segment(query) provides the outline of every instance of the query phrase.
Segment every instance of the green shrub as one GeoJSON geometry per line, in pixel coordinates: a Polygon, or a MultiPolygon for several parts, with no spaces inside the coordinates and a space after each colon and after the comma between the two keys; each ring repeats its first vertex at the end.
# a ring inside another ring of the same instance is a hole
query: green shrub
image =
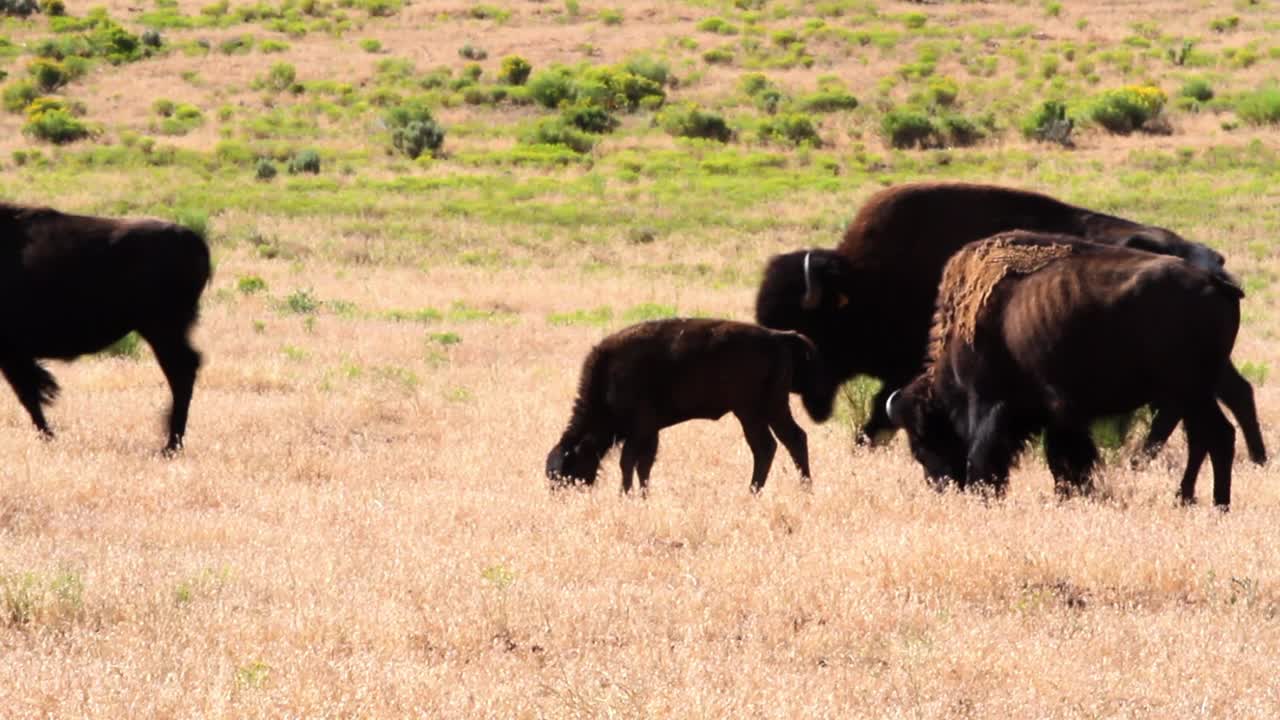
{"type": "Polygon", "coordinates": [[[702,55],[702,59],[709,64],[720,64],[725,65],[730,64],[734,61],[735,57],[733,50],[728,47],[712,48],[706,51],[702,55]]]}
{"type": "Polygon", "coordinates": [[[666,86],[671,80],[669,65],[664,61],[643,54],[631,57],[622,65],[622,69],[629,73],[652,81],[661,87],[666,86]]]}
{"type": "Polygon", "coordinates": [[[512,55],[504,58],[501,62],[498,78],[500,82],[518,86],[524,85],[528,81],[532,68],[531,64],[523,58],[517,55],[512,55]]]}
{"type": "Polygon", "coordinates": [[[660,125],[668,134],[679,137],[704,138],[726,143],[732,139],[733,133],[722,116],[702,109],[696,104],[689,103],[664,109],[658,119],[660,125]]]}
{"type": "Polygon", "coordinates": [[[1212,31],[1220,33],[1230,32],[1238,29],[1241,19],[1237,16],[1226,16],[1228,17],[1218,18],[1211,21],[1209,26],[1212,31]]]}
{"type": "Polygon", "coordinates": [[[822,141],[818,134],[817,129],[811,118],[807,114],[799,113],[786,113],[767,120],[760,125],[759,132],[762,139],[783,142],[797,146],[805,145],[815,147],[822,146],[822,141]]]}
{"type": "Polygon", "coordinates": [[[633,111],[639,108],[646,99],[653,99],[660,103],[665,97],[665,92],[661,85],[651,79],[636,75],[618,67],[595,66],[584,69],[578,76],[573,87],[575,96],[614,111],[633,111]]]}
{"type": "Polygon", "coordinates": [[[287,168],[290,174],[299,174],[303,173],[314,174],[318,174],[321,169],[321,160],[319,155],[314,149],[304,149],[294,154],[289,160],[287,168]]]}
{"type": "Polygon", "coordinates": [[[395,149],[412,159],[418,158],[423,152],[438,153],[443,144],[445,132],[426,107],[420,104],[414,103],[397,106],[390,109],[384,116],[384,121],[391,133],[392,144],[395,149]]]}
{"type": "Polygon", "coordinates": [[[932,119],[925,112],[912,108],[895,108],[884,114],[881,123],[881,132],[890,145],[895,148],[928,147],[937,143],[936,133],[932,119]]]}
{"type": "Polygon", "coordinates": [[[251,51],[256,41],[254,37],[250,35],[241,35],[243,36],[232,37],[222,41],[218,47],[219,51],[225,54],[231,55],[246,54],[251,51]]]}
{"type": "Polygon", "coordinates": [[[798,99],[796,103],[797,108],[806,112],[819,113],[852,110],[858,107],[858,100],[853,95],[842,89],[825,89],[798,99]]]}
{"type": "Polygon", "coordinates": [[[1070,135],[1074,125],[1073,121],[1067,116],[1067,109],[1065,103],[1055,100],[1049,100],[1044,102],[1027,116],[1021,124],[1021,129],[1024,135],[1029,138],[1049,142],[1056,142],[1068,147],[1071,143],[1070,135]]]}
{"type": "Polygon", "coordinates": [[[255,174],[258,181],[270,181],[278,174],[278,170],[272,161],[268,158],[263,157],[258,160],[256,165],[255,174]]]}
{"type": "Polygon", "coordinates": [[[360,40],[359,45],[362,50],[368,53],[377,53],[381,52],[383,48],[382,44],[378,39],[367,38],[360,40]]]}
{"type": "Polygon", "coordinates": [[[615,26],[622,24],[624,20],[623,14],[618,9],[604,9],[599,12],[599,18],[604,25],[615,26]]]}
{"type": "Polygon", "coordinates": [[[565,122],[583,131],[593,133],[609,133],[619,125],[619,121],[603,108],[597,105],[580,102],[563,109],[561,116],[565,122]]]}
{"type": "Polygon", "coordinates": [[[1180,96],[1193,99],[1198,102],[1207,102],[1214,97],[1214,92],[1210,83],[1206,78],[1191,78],[1184,83],[1180,91],[1180,96]]]}
{"type": "Polygon", "coordinates": [[[534,101],[546,108],[555,109],[563,102],[570,100],[574,95],[574,81],[572,73],[568,68],[558,66],[535,73],[528,81],[528,87],[530,94],[534,101]]]}
{"type": "Polygon", "coordinates": [[[539,121],[527,132],[521,136],[521,143],[536,145],[559,145],[567,147],[578,153],[586,153],[592,150],[597,140],[595,136],[579,129],[567,123],[561,118],[545,118],[539,121]]]}
{"type": "Polygon", "coordinates": [[[709,17],[699,22],[696,27],[699,31],[708,32],[724,35],[734,35],[738,34],[739,30],[736,26],[719,17],[709,17]]]}
{"type": "Polygon", "coordinates": [[[261,42],[258,46],[259,50],[265,54],[272,54],[285,52],[290,49],[290,45],[283,41],[272,39],[268,39],[261,42]]]}
{"type": "Polygon", "coordinates": [[[949,147],[963,147],[975,144],[983,139],[986,135],[984,128],[976,121],[971,118],[955,113],[946,113],[938,117],[934,124],[942,144],[949,147]]]}
{"type": "Polygon", "coordinates": [[[1236,100],[1234,110],[1241,120],[1252,125],[1271,125],[1280,123],[1280,87],[1270,86],[1242,95],[1236,100]]]}
{"type": "Polygon", "coordinates": [[[465,43],[457,52],[462,58],[474,61],[485,60],[488,56],[487,52],[482,48],[474,46],[469,43],[465,43]]]}
{"type": "Polygon", "coordinates": [[[957,83],[950,78],[936,77],[930,79],[925,94],[926,100],[932,105],[939,107],[950,107],[955,104],[959,91],[957,83]]]}
{"type": "Polygon", "coordinates": [[[292,64],[286,63],[275,63],[271,67],[266,75],[261,81],[263,86],[271,90],[279,91],[283,91],[291,88],[296,83],[296,69],[292,64]]]}
{"type": "Polygon", "coordinates": [[[1160,89],[1153,86],[1138,86],[1134,85],[1106,91],[1095,98],[1088,110],[1088,117],[1112,133],[1126,134],[1139,129],[1158,116],[1166,101],[1166,96],[1160,89]]]}
{"type": "Polygon", "coordinates": [[[240,293],[247,295],[251,295],[256,293],[265,291],[267,288],[267,284],[264,279],[256,275],[250,275],[238,277],[237,288],[240,293]]]}
{"type": "Polygon", "coordinates": [[[70,73],[61,61],[42,58],[37,58],[30,63],[27,69],[40,91],[47,93],[55,91],[68,83],[71,79],[70,73]]]}
{"type": "Polygon", "coordinates": [[[174,101],[166,99],[157,99],[152,106],[153,111],[158,115],[162,117],[169,117],[173,115],[177,107],[174,101]]]}
{"type": "Polygon", "coordinates": [[[65,103],[49,98],[39,98],[27,108],[27,121],[23,128],[24,133],[36,139],[57,144],[65,144],[94,136],[99,131],[72,115],[71,109],[65,103]]]}
{"type": "Polygon", "coordinates": [[[22,113],[40,94],[34,83],[30,81],[23,80],[11,83],[5,87],[2,96],[4,108],[11,113],[22,113]]]}

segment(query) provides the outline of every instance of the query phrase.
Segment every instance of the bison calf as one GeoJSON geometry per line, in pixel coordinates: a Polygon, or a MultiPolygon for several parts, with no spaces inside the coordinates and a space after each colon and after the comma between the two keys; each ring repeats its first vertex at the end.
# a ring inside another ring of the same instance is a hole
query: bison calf
{"type": "Polygon", "coordinates": [[[832,399],[821,390],[822,364],[812,343],[802,335],[736,322],[706,319],[673,319],[636,324],[607,337],[591,350],[583,364],[578,394],[569,425],[546,459],[546,474],[554,482],[594,483],[602,457],[616,444],[621,444],[622,491],[630,492],[634,472],[638,474],[642,493],[647,489],[649,474],[657,452],[659,430],[691,419],[718,419],[731,411],[739,419],[754,459],[751,489],[757,493],[764,484],[777,447],[770,430],[785,446],[805,479],[810,477],[806,435],[791,416],[788,393],[799,392],[809,415],[820,422],[831,415],[832,399]]]}
{"type": "Polygon", "coordinates": [[[1241,292],[1226,276],[1171,258],[1059,236],[1012,232],[966,246],[948,262],[941,282],[926,372],[888,399],[886,410],[893,422],[906,430],[912,451],[931,477],[992,484],[1002,491],[1013,459],[1033,433],[1044,429],[1046,457],[1060,492],[1089,488],[1089,475],[1099,456],[1088,431],[1093,419],[1130,411],[1146,403],[1172,410],[1184,418],[1189,454],[1179,493],[1184,502],[1193,502],[1196,477],[1206,454],[1213,460],[1215,504],[1229,505],[1235,432],[1214,398],[1225,391],[1252,396],[1252,389],[1229,362],[1238,327],[1241,292]]]}
{"type": "Polygon", "coordinates": [[[101,350],[135,330],[149,343],[172,391],[166,455],[181,449],[200,357],[187,336],[197,317],[199,299],[210,277],[210,255],[204,237],[182,226],[156,220],[122,220],[65,214],[51,209],[0,203],[0,237],[5,241],[0,260],[0,314],[0,369],[41,434],[53,437],[42,408],[56,396],[59,387],[52,376],[38,361],[45,358],[68,360],[101,350]]]}

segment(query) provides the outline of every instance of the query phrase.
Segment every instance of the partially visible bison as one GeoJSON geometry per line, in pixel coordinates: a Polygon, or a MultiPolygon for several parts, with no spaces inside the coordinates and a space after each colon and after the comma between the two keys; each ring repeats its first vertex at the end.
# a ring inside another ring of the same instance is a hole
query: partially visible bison
{"type": "Polygon", "coordinates": [[[1044,429],[1046,457],[1060,493],[1087,489],[1098,454],[1089,434],[1089,422],[1103,416],[1126,412],[1148,403],[1177,412],[1184,418],[1189,457],[1179,492],[1184,503],[1194,502],[1196,477],[1206,454],[1213,460],[1215,504],[1225,509],[1230,502],[1234,430],[1214,399],[1224,377],[1235,375],[1230,359],[1239,324],[1241,290],[1217,273],[1171,258],[1054,235],[1012,232],[966,246],[946,264],[931,332],[929,359],[924,373],[888,399],[885,410],[893,422],[906,430],[913,453],[931,478],[950,478],[963,485],[982,482],[1002,492],[1013,460],[1032,434],[1044,429]]]}
{"type": "Polygon", "coordinates": [[[54,399],[59,389],[52,375],[37,361],[45,358],[68,360],[103,349],[135,329],[150,344],[172,391],[166,455],[181,449],[200,357],[187,336],[197,317],[199,299],[210,277],[210,255],[205,240],[197,233],[176,224],[154,220],[122,220],[65,214],[52,209],[0,203],[0,364],[0,369],[41,434],[51,438],[53,434],[41,407],[54,399]]]}
{"type": "Polygon", "coordinates": [[[638,474],[641,491],[645,491],[657,451],[659,430],[692,419],[718,419],[730,411],[738,418],[754,457],[751,492],[762,489],[776,450],[773,434],[784,444],[806,481],[810,476],[806,434],[793,420],[789,406],[789,393],[800,392],[806,410],[815,420],[825,420],[832,411],[831,396],[809,381],[823,376],[821,361],[812,343],[798,333],[774,331],[754,325],[714,319],[670,319],[636,324],[607,337],[592,349],[583,363],[578,394],[567,429],[546,459],[546,474],[553,482],[594,484],[602,457],[616,444],[621,444],[622,491],[631,491],[633,474],[638,474]]]}
{"type": "MultiPolygon", "coordinates": [[[[864,431],[865,439],[892,428],[884,411],[887,393],[911,380],[921,369],[938,285],[945,262],[964,244],[1015,229],[1071,235],[1102,243],[1177,257],[1209,272],[1223,273],[1223,256],[1205,246],[1185,240],[1173,232],[1070,205],[1041,194],[990,185],[950,183],[920,183],[895,186],[873,195],[860,209],[835,250],[798,251],[775,256],[768,262],[756,302],[756,321],[767,327],[799,331],[817,344],[829,372],[827,392],[834,395],[840,383],[862,373],[884,382],[864,431]]],[[[1234,386],[1220,396],[1241,424],[1252,460],[1265,463],[1266,453],[1251,395],[1234,386]]],[[[1159,449],[1178,422],[1177,414],[1158,407],[1145,448],[1150,454],[1159,449]]]]}

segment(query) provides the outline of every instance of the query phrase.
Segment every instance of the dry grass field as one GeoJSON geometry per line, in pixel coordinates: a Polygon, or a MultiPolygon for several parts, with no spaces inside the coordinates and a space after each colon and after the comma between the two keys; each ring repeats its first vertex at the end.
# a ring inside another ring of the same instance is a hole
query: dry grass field
{"type": "MultiPolygon", "coordinates": [[[[581,360],[595,341],[633,320],[676,312],[751,319],[757,273],[772,252],[831,244],[860,201],[886,183],[947,176],[1031,187],[1168,227],[1221,249],[1249,289],[1235,359],[1254,379],[1265,436],[1276,453],[1280,395],[1266,374],[1280,360],[1274,279],[1280,274],[1276,125],[1237,123],[1231,106],[1168,110],[1173,133],[1114,136],[1082,122],[1073,151],[1024,139],[1010,116],[978,146],[894,150],[879,134],[879,113],[911,88],[876,89],[927,42],[959,38],[936,67],[975,94],[967,113],[1019,92],[1036,101],[1052,94],[1005,55],[994,75],[970,77],[955,57],[973,45],[971,25],[1005,27],[979,55],[1020,48],[1039,69],[1042,49],[1059,42],[1123,49],[1135,23],[1153,23],[1218,58],[1202,71],[1228,100],[1276,76],[1280,7],[1271,2],[1052,3],[724,2],[557,2],[415,2],[340,34],[313,31],[295,38],[254,25],[164,30],[171,45],[247,32],[288,41],[283,52],[196,56],[177,51],[118,67],[102,62],[62,91],[85,104],[100,136],[57,148],[21,134],[22,115],[2,116],[0,197],[104,214],[196,215],[207,228],[217,265],[194,340],[205,355],[183,455],[160,458],[167,387],[147,348],[50,365],[64,392],[49,414],[58,439],[42,443],[7,388],[0,397],[0,717],[849,718],[1267,718],[1280,716],[1280,487],[1273,469],[1250,466],[1239,441],[1232,512],[1209,509],[1210,471],[1202,470],[1199,508],[1174,503],[1185,449],[1180,433],[1147,469],[1136,471],[1114,450],[1095,498],[1057,501],[1045,465],[1029,452],[1001,502],[928,490],[901,437],[882,449],[854,448],[851,405],[820,426],[792,405],[809,438],[815,481],[808,492],[781,451],[761,496],[748,494],[751,456],[733,419],[665,430],[648,499],[620,496],[615,453],[593,490],[550,493],[541,469],[569,416],[581,360]],[[390,57],[460,68],[463,41],[487,48],[486,73],[513,52],[533,63],[620,62],[637,50],[663,54],[681,80],[668,100],[696,99],[727,114],[741,136],[723,150],[666,135],[639,111],[579,160],[543,164],[504,160],[542,109],[443,102],[434,111],[449,134],[440,157],[413,161],[387,154],[376,105],[323,120],[299,136],[255,137],[241,124],[276,107],[302,107],[314,93],[269,95],[251,86],[274,62],[294,63],[300,79],[345,81],[370,92],[377,61],[390,57]],[[814,65],[763,70],[798,95],[833,73],[862,101],[857,109],[820,118],[821,147],[779,147],[755,138],[756,115],[734,97],[745,67],[700,59],[721,41],[696,26],[712,15],[771,33],[821,17],[831,26],[903,28],[915,12],[940,33],[881,47],[813,39],[814,65]],[[253,168],[214,161],[237,141],[279,159],[279,148],[320,147],[324,171],[255,181],[253,168]],[[158,98],[197,105],[205,124],[170,138],[150,128],[158,98]],[[177,153],[165,162],[133,155],[142,135],[177,153]],[[1258,59],[1237,68],[1222,50],[1254,46],[1258,59]],[[1210,23],[1234,14],[1239,22],[1219,33],[1210,23]],[[379,39],[380,53],[361,51],[358,39],[379,39]],[[496,22],[473,7],[510,12],[496,22]]],[[[1187,72],[1157,51],[1128,72],[1098,60],[1097,80],[1061,87],[1070,98],[1126,83],[1152,82],[1174,97],[1187,72]]],[[[0,29],[21,48],[49,35],[45,16],[0,29]]],[[[109,1],[110,15],[139,30],[143,2],[109,1]]],[[[5,56],[11,81],[31,58],[5,56]]],[[[203,3],[179,0],[178,10],[195,16],[203,3]]]]}

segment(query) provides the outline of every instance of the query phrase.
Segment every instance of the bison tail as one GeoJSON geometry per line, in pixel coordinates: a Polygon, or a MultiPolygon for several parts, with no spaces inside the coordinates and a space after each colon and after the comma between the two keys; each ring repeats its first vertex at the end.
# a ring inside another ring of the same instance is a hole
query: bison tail
{"type": "Polygon", "coordinates": [[[825,422],[832,415],[835,397],[835,391],[827,375],[826,369],[820,353],[814,344],[802,334],[791,332],[786,335],[792,361],[792,391],[799,393],[807,413],[815,422],[825,422]]]}

